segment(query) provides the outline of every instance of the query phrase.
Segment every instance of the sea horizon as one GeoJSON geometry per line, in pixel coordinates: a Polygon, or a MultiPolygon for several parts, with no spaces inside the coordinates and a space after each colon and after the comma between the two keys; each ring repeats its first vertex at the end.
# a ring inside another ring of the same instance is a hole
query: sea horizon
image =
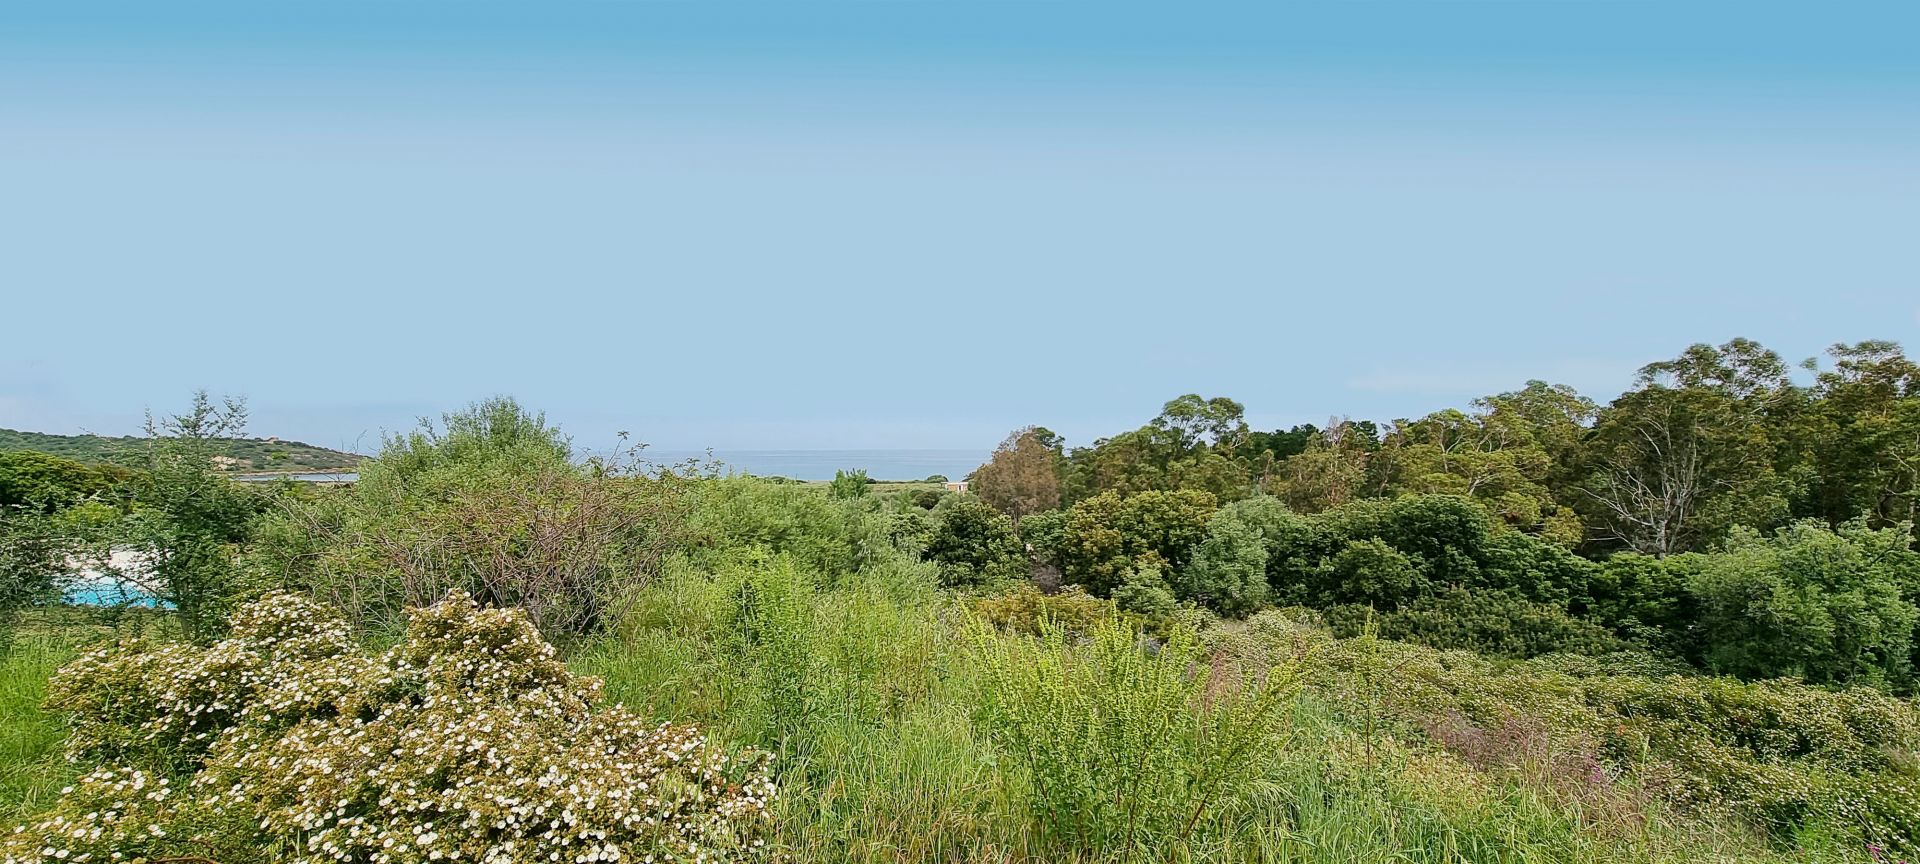
{"type": "Polygon", "coordinates": [[[912,448],[894,449],[864,448],[825,449],[721,449],[701,450],[649,448],[640,451],[640,458],[656,464],[675,464],[692,460],[717,464],[723,474],[749,474],[766,477],[776,476],[805,481],[831,480],[838,471],[864,470],[871,479],[890,481],[923,480],[937,475],[955,481],[963,479],[987,460],[991,452],[986,450],[912,448]]]}

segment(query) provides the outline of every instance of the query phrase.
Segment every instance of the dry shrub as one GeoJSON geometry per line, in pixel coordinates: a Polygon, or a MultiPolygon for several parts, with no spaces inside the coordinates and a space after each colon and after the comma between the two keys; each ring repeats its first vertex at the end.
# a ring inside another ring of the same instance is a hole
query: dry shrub
{"type": "Polygon", "coordinates": [[[1457,710],[1427,720],[1425,727],[1429,738],[1476,770],[1511,779],[1542,789],[1575,808],[1585,828],[1627,835],[1642,829],[1657,796],[1644,785],[1627,782],[1605,763],[1596,742],[1582,733],[1563,734],[1537,718],[1508,713],[1488,725],[1477,724],[1457,710]]]}

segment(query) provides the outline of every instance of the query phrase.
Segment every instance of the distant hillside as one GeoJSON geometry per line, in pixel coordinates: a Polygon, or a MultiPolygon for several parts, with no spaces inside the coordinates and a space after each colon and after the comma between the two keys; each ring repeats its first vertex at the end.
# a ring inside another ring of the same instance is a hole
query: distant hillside
{"type": "MultiPolygon", "coordinates": [[[[294,441],[262,438],[258,439],[223,439],[223,455],[233,461],[222,464],[226,470],[239,472],[258,471],[291,471],[345,469],[353,468],[366,457],[294,441]]],[[[4,429],[0,429],[0,451],[28,450],[48,453],[84,462],[126,463],[143,453],[146,439],[138,437],[108,437],[93,435],[59,435],[4,429]]]]}

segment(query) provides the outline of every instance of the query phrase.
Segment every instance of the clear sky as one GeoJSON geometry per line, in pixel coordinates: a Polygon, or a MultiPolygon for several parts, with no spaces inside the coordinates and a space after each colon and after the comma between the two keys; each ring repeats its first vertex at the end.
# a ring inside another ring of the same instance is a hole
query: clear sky
{"type": "Polygon", "coordinates": [[[592,445],[623,429],[664,448],[988,448],[1013,426],[1044,423],[1078,443],[1139,424],[1182,392],[1234,396],[1260,428],[1328,418],[1413,416],[1542,377],[1611,399],[1638,366],[1694,343],[1750,335],[1797,360],[1839,340],[1920,338],[1920,4],[1682,0],[1453,0],[1265,3],[984,0],[741,3],[724,0],[329,0],[325,2],[13,0],[0,16],[0,426],[55,431],[134,432],[143,408],[179,407],[196,386],[250,397],[256,433],[367,448],[385,431],[495,393],[516,394],[592,445]]]}

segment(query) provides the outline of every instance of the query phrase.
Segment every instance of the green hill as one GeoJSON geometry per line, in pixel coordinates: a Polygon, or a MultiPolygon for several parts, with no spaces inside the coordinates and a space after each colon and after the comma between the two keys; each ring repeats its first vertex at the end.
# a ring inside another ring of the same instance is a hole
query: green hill
{"type": "MultiPolygon", "coordinates": [[[[222,440],[224,456],[234,460],[224,466],[227,470],[238,472],[261,471],[295,471],[351,469],[367,457],[295,441],[285,441],[273,438],[235,438],[222,440]]],[[[146,439],[139,437],[112,437],[93,435],[59,435],[0,428],[0,451],[38,451],[84,462],[103,463],[125,463],[143,453],[146,439]]]]}

